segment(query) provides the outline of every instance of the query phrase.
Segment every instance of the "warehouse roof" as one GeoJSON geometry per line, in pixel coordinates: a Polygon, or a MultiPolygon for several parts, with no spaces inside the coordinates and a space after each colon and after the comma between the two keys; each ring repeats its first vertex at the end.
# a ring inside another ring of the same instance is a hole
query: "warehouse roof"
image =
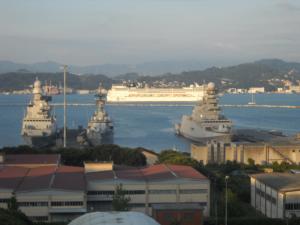
{"type": "Polygon", "coordinates": [[[300,174],[284,173],[265,173],[261,174],[257,174],[253,175],[250,176],[256,179],[262,183],[280,192],[287,192],[300,190],[300,174]]]}
{"type": "Polygon", "coordinates": [[[84,169],[81,167],[59,166],[44,166],[32,168],[19,167],[11,166],[4,166],[0,168],[0,188],[5,189],[12,189],[15,191],[32,191],[48,189],[75,190],[85,191],[85,186],[84,169]]]}
{"type": "Polygon", "coordinates": [[[4,164],[14,165],[27,164],[49,164],[58,165],[60,161],[60,155],[58,154],[6,154],[8,155],[4,155],[4,164]]]}
{"type": "Polygon", "coordinates": [[[204,175],[189,166],[177,165],[173,165],[159,164],[143,168],[127,167],[118,167],[111,171],[104,171],[92,172],[86,173],[86,177],[88,181],[97,180],[108,180],[115,179],[136,180],[144,180],[153,181],[158,180],[181,179],[179,178],[186,179],[190,179],[197,180],[208,179],[204,175]]]}

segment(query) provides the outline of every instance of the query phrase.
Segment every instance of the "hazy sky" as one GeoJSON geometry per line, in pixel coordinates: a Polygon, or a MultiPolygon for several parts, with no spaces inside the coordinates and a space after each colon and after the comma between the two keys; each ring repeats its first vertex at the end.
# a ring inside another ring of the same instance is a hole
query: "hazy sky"
{"type": "Polygon", "coordinates": [[[9,60],[26,63],[49,60],[57,61],[63,63],[82,65],[110,63],[128,63],[133,64],[152,61],[202,61],[211,64],[221,65],[232,64],[266,58],[280,58],[293,61],[300,61],[300,0],[294,0],[0,0],[0,60],[9,60]]]}

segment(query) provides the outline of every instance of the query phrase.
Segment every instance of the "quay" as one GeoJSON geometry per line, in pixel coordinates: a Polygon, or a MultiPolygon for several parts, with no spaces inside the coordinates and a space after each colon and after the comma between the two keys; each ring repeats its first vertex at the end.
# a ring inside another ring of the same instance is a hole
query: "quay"
{"type": "MultiPolygon", "coordinates": [[[[242,108],[283,108],[296,109],[300,109],[300,105],[277,105],[257,104],[220,104],[221,107],[242,108]]],[[[173,107],[182,106],[189,106],[191,107],[195,105],[193,104],[186,104],[182,103],[182,104],[178,103],[174,104],[175,103],[109,103],[105,104],[111,106],[115,105],[122,106],[154,106],[152,107],[165,106],[173,107]]],[[[24,107],[27,105],[23,103],[3,103],[5,104],[0,104],[0,107],[14,107],[12,106],[20,107],[24,107]]],[[[95,106],[95,103],[67,103],[67,106],[79,107],[84,106],[95,106]]],[[[62,107],[64,103],[52,103],[51,106],[58,107],[62,107]]]]}

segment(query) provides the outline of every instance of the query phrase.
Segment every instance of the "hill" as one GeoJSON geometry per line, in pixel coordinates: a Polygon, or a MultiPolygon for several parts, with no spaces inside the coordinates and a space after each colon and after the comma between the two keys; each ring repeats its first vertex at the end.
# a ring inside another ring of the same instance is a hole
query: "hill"
{"type": "MultiPolygon", "coordinates": [[[[52,84],[57,85],[63,84],[63,73],[45,73],[13,72],[11,73],[0,74],[0,91],[5,91],[20,90],[29,88],[33,83],[37,76],[41,82],[44,83],[51,80],[52,84]]],[[[68,74],[67,81],[69,87],[76,89],[88,89],[92,90],[97,88],[100,82],[102,83],[104,87],[108,88],[112,85],[112,80],[104,75],[89,75],[81,76],[73,74],[68,74]]]]}
{"type": "MultiPolygon", "coordinates": [[[[211,81],[216,83],[218,87],[222,90],[233,87],[242,88],[248,88],[254,86],[263,86],[269,91],[273,90],[277,87],[282,86],[281,80],[289,80],[296,84],[297,81],[300,80],[300,63],[291,63],[276,59],[266,59],[251,63],[247,63],[234,66],[220,68],[216,67],[212,67],[204,70],[199,70],[187,71],[179,73],[168,73],[156,76],[142,76],[136,73],[126,73],[111,78],[105,75],[100,74],[96,75],[82,75],[68,74],[68,83],[71,88],[80,89],[96,89],[100,81],[108,89],[112,83],[119,83],[123,80],[133,80],[152,84],[160,82],[163,83],[171,83],[175,81],[181,84],[184,83],[187,85],[192,84],[196,82],[200,84],[209,82],[211,81]]],[[[0,91],[18,90],[28,88],[37,76],[43,82],[50,81],[54,84],[63,84],[63,78],[62,73],[33,73],[25,69],[15,72],[0,74],[0,91]]]]}

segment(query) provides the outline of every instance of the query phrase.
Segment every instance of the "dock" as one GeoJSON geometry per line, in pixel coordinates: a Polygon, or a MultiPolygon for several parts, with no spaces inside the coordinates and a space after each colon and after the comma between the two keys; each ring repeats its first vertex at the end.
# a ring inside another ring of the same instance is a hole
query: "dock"
{"type": "MultiPolygon", "coordinates": [[[[281,108],[296,109],[300,109],[300,105],[278,105],[258,104],[220,104],[220,107],[231,108],[281,108]]],[[[139,106],[146,107],[144,106],[150,107],[148,106],[157,107],[166,107],[164,106],[173,107],[184,106],[188,107],[192,107],[196,104],[189,104],[181,103],[183,104],[177,103],[145,103],[108,103],[105,105],[114,106],[139,106]]],[[[93,103],[67,103],[67,106],[76,107],[89,107],[93,106],[94,108],[95,104],[93,103]]],[[[26,107],[27,105],[28,104],[18,103],[3,103],[5,104],[0,104],[0,107],[26,107]]],[[[52,103],[51,106],[56,107],[63,107],[63,103],[52,103]]]]}

